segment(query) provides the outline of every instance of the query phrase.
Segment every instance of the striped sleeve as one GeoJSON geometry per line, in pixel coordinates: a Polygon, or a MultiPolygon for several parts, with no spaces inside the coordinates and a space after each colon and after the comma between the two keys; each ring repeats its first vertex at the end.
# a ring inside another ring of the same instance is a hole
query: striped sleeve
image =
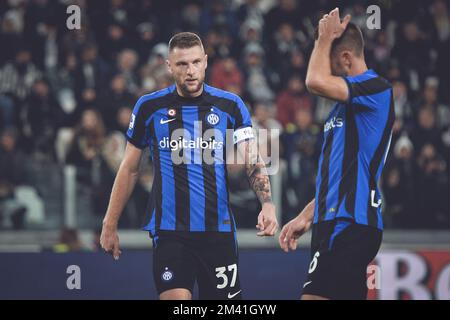
{"type": "Polygon", "coordinates": [[[128,141],[138,148],[143,149],[148,145],[149,138],[149,131],[146,127],[143,109],[143,104],[145,101],[144,97],[141,97],[137,102],[134,107],[130,120],[129,127],[126,134],[128,141]]]}
{"type": "Polygon", "coordinates": [[[377,76],[363,81],[358,81],[351,77],[344,77],[348,87],[349,92],[348,103],[354,105],[359,106],[363,109],[370,110],[376,110],[379,106],[379,95],[389,94],[391,86],[386,80],[382,78],[377,76]]]}
{"type": "Polygon", "coordinates": [[[251,117],[247,107],[239,96],[236,100],[235,119],[233,139],[234,144],[250,139],[254,139],[254,135],[252,127],[251,117]]]}

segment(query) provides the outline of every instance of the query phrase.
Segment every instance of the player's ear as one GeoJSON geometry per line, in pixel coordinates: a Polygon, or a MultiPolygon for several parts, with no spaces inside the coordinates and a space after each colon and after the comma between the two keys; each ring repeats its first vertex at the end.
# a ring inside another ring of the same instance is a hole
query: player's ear
{"type": "Polygon", "coordinates": [[[343,52],[342,50],[340,57],[341,55],[341,61],[342,65],[347,67],[351,66],[352,62],[353,56],[352,52],[345,50],[343,52]]]}
{"type": "Polygon", "coordinates": [[[208,66],[208,57],[206,53],[204,58],[205,60],[205,70],[208,66]]]}
{"type": "Polygon", "coordinates": [[[166,62],[166,66],[169,73],[172,74],[172,71],[170,62],[167,58],[166,62]]]}

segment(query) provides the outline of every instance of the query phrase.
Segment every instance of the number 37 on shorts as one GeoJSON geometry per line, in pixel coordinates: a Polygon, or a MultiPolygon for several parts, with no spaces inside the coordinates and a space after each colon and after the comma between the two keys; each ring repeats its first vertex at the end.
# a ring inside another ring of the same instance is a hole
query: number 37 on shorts
{"type": "Polygon", "coordinates": [[[235,286],[237,277],[237,264],[233,264],[227,266],[219,267],[215,268],[216,276],[219,280],[217,285],[217,289],[223,289],[227,287],[229,285],[230,288],[233,288],[235,286]],[[231,277],[231,282],[230,280],[231,277]]]}

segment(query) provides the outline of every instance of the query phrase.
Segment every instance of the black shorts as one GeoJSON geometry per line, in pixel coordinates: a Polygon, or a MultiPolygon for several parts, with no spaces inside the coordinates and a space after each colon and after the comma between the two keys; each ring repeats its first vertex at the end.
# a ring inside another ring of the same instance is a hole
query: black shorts
{"type": "Polygon", "coordinates": [[[382,239],[382,231],[373,227],[357,224],[350,220],[338,219],[324,222],[313,225],[311,247],[311,262],[308,269],[308,275],[301,294],[306,294],[319,296],[331,299],[346,300],[362,300],[367,298],[367,268],[369,264],[375,257],[380,247],[382,239]]]}
{"type": "Polygon", "coordinates": [[[154,238],[153,263],[153,275],[158,294],[171,289],[183,288],[193,292],[194,283],[197,282],[200,300],[237,300],[242,299],[238,268],[238,251],[234,233],[206,232],[193,232],[159,231],[158,236],[154,238]]]}

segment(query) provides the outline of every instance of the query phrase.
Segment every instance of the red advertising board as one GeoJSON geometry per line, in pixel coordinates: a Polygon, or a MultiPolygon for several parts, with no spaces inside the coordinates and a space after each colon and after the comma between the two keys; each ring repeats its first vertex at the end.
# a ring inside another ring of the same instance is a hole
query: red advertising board
{"type": "Polygon", "coordinates": [[[368,269],[368,284],[369,290],[368,299],[393,300],[429,300],[433,299],[442,300],[450,300],[450,250],[422,250],[418,251],[398,250],[382,250],[377,256],[373,264],[368,269]]]}

